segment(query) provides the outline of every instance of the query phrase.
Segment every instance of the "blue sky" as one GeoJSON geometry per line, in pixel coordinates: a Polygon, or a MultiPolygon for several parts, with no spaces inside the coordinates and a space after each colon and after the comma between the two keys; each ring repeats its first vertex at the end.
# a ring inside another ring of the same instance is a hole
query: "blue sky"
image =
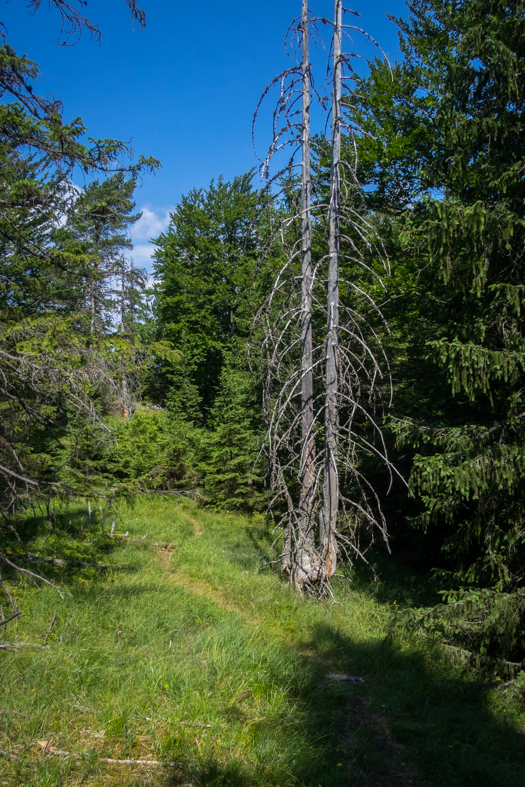
{"type": "MultiPolygon", "coordinates": [[[[81,116],[93,137],[110,137],[132,142],[135,152],[159,158],[163,168],[154,176],[146,176],[136,195],[138,206],[145,212],[133,231],[135,263],[149,267],[150,238],[159,234],[169,222],[169,212],[192,187],[207,187],[212,179],[222,175],[228,180],[257,165],[251,141],[251,117],[266,83],[290,64],[282,45],[287,26],[300,11],[301,0],[142,0],[139,5],[147,14],[146,30],[133,29],[125,0],[90,0],[84,13],[102,29],[101,43],[95,43],[85,34],[75,46],[57,46],[61,23],[57,13],[49,11],[46,0],[34,15],[29,14],[24,0],[0,0],[0,18],[7,28],[8,40],[15,49],[38,62],[43,75],[37,86],[39,93],[51,93],[63,102],[66,120],[81,116]]],[[[396,26],[387,19],[387,13],[406,16],[404,0],[360,0],[355,4],[346,1],[363,16],[358,22],[377,40],[392,62],[399,54],[396,26]]],[[[333,0],[311,0],[311,11],[322,16],[332,15],[333,0]]],[[[263,149],[268,138],[269,106],[258,123],[258,141],[263,149]]],[[[365,58],[373,56],[372,46],[356,36],[353,48],[365,58]]],[[[327,56],[320,50],[316,57],[327,56]]]]}

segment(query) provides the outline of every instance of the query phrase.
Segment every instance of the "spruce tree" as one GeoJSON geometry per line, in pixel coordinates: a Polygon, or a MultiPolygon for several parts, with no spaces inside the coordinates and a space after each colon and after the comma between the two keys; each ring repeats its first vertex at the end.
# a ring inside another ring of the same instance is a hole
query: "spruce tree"
{"type": "Polygon", "coordinates": [[[130,152],[124,144],[112,139],[83,142],[86,129],[80,118],[65,124],[59,103],[38,96],[32,85],[39,74],[37,65],[25,57],[19,57],[9,45],[0,46],[0,118],[0,199],[3,205],[0,217],[0,412],[0,516],[9,525],[14,513],[62,492],[69,495],[82,490],[86,477],[66,480],[60,476],[86,433],[91,433],[95,442],[104,443],[112,436],[100,417],[104,408],[118,396],[122,378],[122,359],[138,356],[132,343],[103,336],[101,341],[93,341],[80,307],[84,295],[86,256],[62,245],[56,229],[74,207],[73,176],[104,177],[117,168],[131,177],[158,162],[142,160],[126,169],[120,158],[130,152]]]}
{"type": "Polygon", "coordinates": [[[224,361],[224,354],[236,337],[248,334],[252,317],[248,305],[256,262],[257,236],[255,221],[258,194],[251,186],[252,174],[248,173],[226,183],[221,177],[206,190],[193,190],[184,197],[171,216],[170,227],[157,239],[154,268],[157,281],[155,311],[160,336],[169,340],[182,354],[182,365],[176,370],[166,370],[169,386],[194,387],[200,399],[201,415],[206,418],[213,403],[224,361]]]}
{"type": "Polygon", "coordinates": [[[362,167],[369,180],[367,198],[372,218],[389,228],[388,239],[395,279],[386,308],[397,352],[394,368],[397,377],[394,427],[406,458],[411,455],[410,483],[417,501],[402,504],[403,512],[426,536],[417,542],[453,606],[435,611],[443,632],[459,645],[516,661],[522,658],[523,614],[520,591],[524,581],[525,469],[525,434],[522,397],[525,383],[524,304],[524,180],[525,137],[522,120],[525,96],[525,4],[475,0],[415,0],[409,3],[410,21],[400,22],[403,59],[389,83],[384,65],[377,63],[362,93],[371,100],[363,111],[371,137],[361,141],[362,167]]]}
{"type": "Polygon", "coordinates": [[[204,494],[212,504],[221,509],[249,511],[263,507],[265,501],[262,489],[262,463],[257,461],[263,434],[261,414],[254,380],[246,366],[246,351],[241,342],[237,342],[237,347],[229,352],[221,374],[219,387],[210,418],[212,429],[203,437],[201,471],[205,480],[204,494]]]}
{"type": "Polygon", "coordinates": [[[65,226],[55,233],[57,247],[74,263],[75,273],[82,276],[82,286],[77,292],[79,303],[75,304],[76,309],[85,313],[89,319],[90,334],[104,334],[114,322],[126,323],[127,302],[136,300],[136,294],[130,284],[136,284],[140,274],[127,263],[124,252],[132,248],[132,243],[128,233],[131,226],[141,215],[134,212],[133,194],[136,184],[134,177],[127,179],[122,172],[101,181],[94,180],[85,187],[69,209],[65,226]]]}
{"type": "Polygon", "coordinates": [[[424,527],[442,521],[452,526],[444,548],[460,563],[463,577],[470,581],[494,581],[506,586],[524,579],[522,533],[525,522],[525,503],[522,492],[525,480],[525,428],[521,398],[525,383],[524,300],[524,196],[525,136],[522,120],[525,107],[525,8],[523,2],[419,0],[411,5],[412,23],[403,26],[409,60],[415,60],[423,78],[436,94],[435,119],[440,131],[439,145],[427,162],[428,176],[434,188],[442,190],[443,198],[429,201],[424,230],[428,235],[436,278],[431,283],[433,297],[442,302],[441,315],[434,337],[429,337],[428,349],[447,376],[458,407],[448,424],[433,425],[425,442],[434,449],[426,450],[416,459],[411,481],[426,505],[420,520],[424,527]]]}

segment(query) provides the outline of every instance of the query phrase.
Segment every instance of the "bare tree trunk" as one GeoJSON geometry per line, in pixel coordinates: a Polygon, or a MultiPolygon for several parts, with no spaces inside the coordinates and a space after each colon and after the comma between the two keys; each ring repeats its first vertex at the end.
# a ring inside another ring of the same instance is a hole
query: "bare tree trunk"
{"type": "Polygon", "coordinates": [[[309,30],[308,25],[308,0],[303,0],[302,17],[302,177],[301,193],[302,223],[302,283],[301,338],[302,381],[301,398],[303,454],[304,469],[301,502],[309,498],[309,490],[313,482],[315,451],[315,444],[312,431],[313,421],[313,382],[312,331],[312,265],[311,242],[311,203],[310,98],[309,30]]]}
{"type": "Polygon", "coordinates": [[[121,318],[122,332],[125,333],[126,323],[126,301],[125,297],[126,291],[126,264],[125,259],[122,259],[121,272],[121,318]]]}
{"type": "Polygon", "coordinates": [[[342,25],[342,0],[335,0],[334,18],[333,63],[331,175],[329,216],[329,268],[327,290],[326,385],[325,408],[325,460],[323,486],[323,507],[320,517],[320,547],[324,578],[329,580],[336,571],[337,553],[336,537],[339,496],[338,459],[338,405],[339,351],[338,335],[339,323],[339,247],[340,191],[341,119],[342,25]]]}
{"type": "MultiPolygon", "coordinates": [[[[371,536],[377,526],[386,540],[385,522],[373,486],[362,474],[355,460],[356,452],[379,454],[389,471],[395,470],[389,462],[381,430],[373,418],[374,392],[382,380],[382,362],[388,366],[383,348],[367,319],[361,319],[359,297],[353,298],[354,291],[384,319],[370,297],[355,281],[347,282],[350,300],[341,299],[340,244],[342,219],[356,230],[356,243],[348,239],[352,260],[371,273],[365,255],[372,252],[385,262],[372,226],[346,203],[341,152],[343,126],[353,138],[356,130],[350,105],[342,105],[343,88],[352,96],[358,80],[350,61],[353,56],[342,52],[343,13],[356,13],[343,8],[342,0],[334,0],[334,22],[309,14],[308,0],[302,0],[302,16],[292,24],[285,44],[302,45],[302,61],[278,75],[265,90],[254,115],[254,124],[262,102],[273,86],[279,86],[279,96],[274,112],[272,141],[261,170],[269,178],[270,162],[274,154],[288,145],[302,149],[301,212],[301,294],[297,293],[297,234],[290,238],[289,227],[297,228],[298,210],[278,230],[287,255],[270,295],[256,318],[266,329],[260,359],[266,375],[264,408],[268,424],[268,451],[271,469],[271,486],[276,492],[271,504],[280,499],[287,504],[283,514],[284,540],[280,564],[298,590],[315,590],[320,596],[332,592],[328,583],[336,572],[339,540],[361,554],[355,534],[366,528],[371,536]],[[331,49],[332,89],[332,117],[330,195],[327,212],[328,255],[312,262],[312,235],[318,227],[311,220],[311,148],[310,101],[315,93],[309,51],[309,26],[318,32],[317,24],[331,25],[334,43],[331,49]],[[372,409],[370,419],[383,447],[377,451],[357,429],[360,418],[369,411],[360,402],[368,391],[372,409]],[[328,257],[326,310],[314,297],[313,283],[318,269],[325,276],[328,257]],[[313,319],[322,312],[328,322],[324,341],[315,343],[313,319]],[[354,499],[347,499],[338,486],[343,472],[358,489],[354,499]],[[302,96],[302,124],[297,123],[299,92],[302,96]],[[324,361],[323,390],[319,390],[321,362],[324,361]],[[338,533],[341,521],[349,523],[348,532],[338,533]],[[300,366],[298,362],[298,321],[300,325],[300,366]],[[354,521],[352,509],[365,515],[354,521]],[[322,421],[323,451],[318,441],[322,421]],[[313,520],[319,516],[318,532],[313,520]],[[323,407],[317,403],[324,396],[323,407]]],[[[350,164],[351,187],[359,193],[356,164],[350,164]]],[[[355,25],[345,25],[347,29],[369,35],[355,25]]],[[[291,189],[299,185],[293,177],[291,189]]]]}
{"type": "MultiPolygon", "coordinates": [[[[125,258],[122,258],[121,275],[121,329],[123,336],[126,331],[126,264],[125,258]]],[[[131,414],[128,398],[128,391],[126,373],[124,366],[121,361],[122,379],[122,414],[124,418],[128,418],[131,414]]]]}
{"type": "MultiPolygon", "coordinates": [[[[301,466],[300,474],[301,490],[297,512],[297,526],[295,532],[295,545],[291,545],[292,533],[286,535],[284,559],[291,559],[290,574],[295,587],[301,588],[306,580],[315,580],[318,573],[318,556],[315,544],[314,530],[315,482],[315,465],[316,449],[313,429],[314,417],[312,311],[312,264],[311,241],[311,168],[309,22],[308,0],[303,0],[301,21],[302,39],[302,180],[301,187],[302,287],[301,316],[301,466]]],[[[292,529],[294,523],[290,522],[288,528],[292,529]]]]}
{"type": "Polygon", "coordinates": [[[95,326],[96,302],[95,295],[95,281],[92,281],[90,287],[90,334],[92,335],[94,334],[95,326]]]}

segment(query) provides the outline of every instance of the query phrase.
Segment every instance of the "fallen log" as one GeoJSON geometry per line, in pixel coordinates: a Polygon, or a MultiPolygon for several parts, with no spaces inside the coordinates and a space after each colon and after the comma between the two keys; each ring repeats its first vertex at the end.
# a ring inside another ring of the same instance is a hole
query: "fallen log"
{"type": "MultiPolygon", "coordinates": [[[[172,766],[175,764],[154,760],[128,759],[98,758],[99,762],[110,764],[131,765],[146,765],[150,766],[161,767],[167,765],[172,766]]],[[[81,755],[57,748],[49,745],[49,741],[36,741],[43,753],[55,756],[68,756],[74,759],[80,759],[81,755]]],[[[189,785],[182,785],[179,787],[192,787],[189,785]]]]}
{"type": "Polygon", "coordinates": [[[43,563],[65,567],[69,565],[76,565],[99,568],[114,568],[118,569],[124,567],[115,564],[94,562],[90,562],[77,559],[56,558],[56,557],[47,558],[34,555],[18,553],[7,553],[7,557],[20,560],[25,562],[36,563],[43,563]]]}
{"type": "Polygon", "coordinates": [[[7,642],[0,644],[0,649],[12,650],[13,649],[18,649],[22,647],[33,647],[42,650],[49,649],[49,645],[41,645],[36,643],[20,642],[7,642]]]}
{"type": "Polygon", "coordinates": [[[343,674],[328,674],[325,678],[332,681],[341,682],[346,682],[359,683],[364,682],[364,678],[358,676],[354,676],[343,674]]]}

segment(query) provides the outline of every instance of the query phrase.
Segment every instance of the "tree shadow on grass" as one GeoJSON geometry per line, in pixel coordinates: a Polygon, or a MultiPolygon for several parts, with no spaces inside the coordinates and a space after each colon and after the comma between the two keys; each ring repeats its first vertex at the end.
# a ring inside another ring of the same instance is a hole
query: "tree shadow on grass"
{"type": "Polygon", "coordinates": [[[414,649],[403,649],[389,640],[356,643],[328,624],[320,624],[306,647],[311,649],[324,667],[365,678],[364,684],[323,684],[328,706],[334,709],[330,734],[343,752],[348,778],[347,784],[380,785],[429,784],[435,787],[520,787],[525,769],[525,737],[510,724],[498,721],[491,707],[491,684],[456,678],[452,669],[414,649]]]}
{"type": "Polygon", "coordinates": [[[275,763],[283,763],[279,768],[241,762],[232,757],[226,764],[210,757],[183,763],[166,779],[169,786],[191,783],[195,787],[251,787],[297,785],[301,787],[494,787],[523,787],[525,768],[525,736],[511,724],[498,720],[491,706],[492,685],[454,677],[453,670],[414,649],[404,649],[389,641],[355,642],[329,623],[317,624],[310,639],[302,643],[299,654],[297,680],[283,689],[291,694],[297,709],[296,725],[282,727],[279,733],[263,724],[253,731],[259,747],[274,745],[275,763]],[[339,682],[326,677],[333,672],[364,677],[364,683],[339,682]]]}

